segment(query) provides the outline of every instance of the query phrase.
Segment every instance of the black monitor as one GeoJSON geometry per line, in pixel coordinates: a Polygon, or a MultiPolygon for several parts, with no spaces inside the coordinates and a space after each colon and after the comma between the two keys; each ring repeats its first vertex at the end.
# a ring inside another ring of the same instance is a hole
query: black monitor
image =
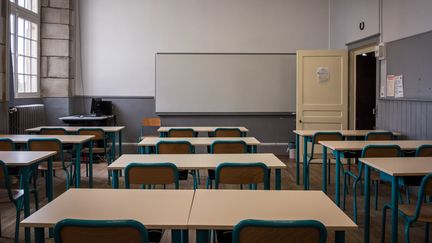
{"type": "Polygon", "coordinates": [[[112,101],[104,101],[100,98],[92,98],[91,109],[91,114],[95,114],[96,116],[107,115],[112,115],[112,101]]]}

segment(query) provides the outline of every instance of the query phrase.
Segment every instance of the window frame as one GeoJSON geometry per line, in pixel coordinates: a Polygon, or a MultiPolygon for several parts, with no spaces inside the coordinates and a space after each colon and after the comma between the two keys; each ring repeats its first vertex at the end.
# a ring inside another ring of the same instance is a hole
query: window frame
{"type": "Polygon", "coordinates": [[[41,8],[41,2],[42,1],[38,0],[38,14],[32,11],[18,5],[17,0],[13,2],[9,0],[9,15],[8,28],[10,29],[8,38],[10,39],[9,51],[12,45],[13,45],[15,49],[14,57],[12,59],[13,65],[12,63],[13,69],[11,75],[13,75],[14,98],[41,98],[41,86],[40,82],[41,60],[41,32],[40,34],[41,26],[40,16],[41,8]],[[36,92],[18,92],[18,77],[17,73],[18,51],[18,17],[31,22],[37,25],[37,65],[36,88],[36,92]],[[11,16],[14,15],[14,31],[13,29],[14,36],[13,40],[11,37],[12,30],[11,29],[11,16]]]}

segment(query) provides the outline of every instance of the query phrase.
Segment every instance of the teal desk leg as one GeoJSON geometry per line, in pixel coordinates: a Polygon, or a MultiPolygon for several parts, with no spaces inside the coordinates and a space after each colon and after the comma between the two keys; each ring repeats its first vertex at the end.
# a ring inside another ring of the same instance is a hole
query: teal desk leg
{"type": "Polygon", "coordinates": [[[37,243],[41,243],[45,242],[44,229],[45,228],[35,228],[35,242],[37,243]]]}
{"type": "Polygon", "coordinates": [[[112,145],[111,148],[111,160],[110,162],[116,159],[116,133],[114,132],[112,133],[111,134],[112,145]]]}
{"type": "MultiPolygon", "coordinates": [[[[29,215],[30,217],[30,207],[29,188],[29,183],[30,177],[29,179],[30,173],[30,166],[25,166],[27,167],[23,167],[20,169],[20,173],[22,177],[22,184],[24,192],[24,218],[27,218],[29,215]]],[[[25,242],[28,243],[30,242],[30,228],[25,227],[25,242]]]]}
{"type": "Polygon", "coordinates": [[[199,243],[209,243],[210,241],[210,231],[208,230],[196,230],[196,242],[199,243]]]}
{"type": "Polygon", "coordinates": [[[322,151],[323,155],[322,162],[322,191],[325,193],[327,193],[327,147],[323,146],[322,147],[322,151]]]}
{"type": "Polygon", "coordinates": [[[90,140],[89,145],[89,188],[93,188],[93,150],[92,152],[93,147],[93,144],[90,140]]]}
{"type": "Polygon", "coordinates": [[[122,154],[123,149],[122,144],[122,131],[120,130],[118,134],[119,138],[118,137],[119,149],[119,155],[120,157],[123,153],[122,154]]]}
{"type": "Polygon", "coordinates": [[[112,179],[112,186],[114,189],[118,189],[119,187],[119,171],[117,170],[113,170],[112,173],[113,178],[112,179]]]}
{"type": "Polygon", "coordinates": [[[364,206],[364,243],[369,243],[370,239],[370,168],[368,165],[364,164],[365,173],[364,188],[364,201],[365,199],[364,206]]]}
{"type": "Polygon", "coordinates": [[[47,191],[47,195],[48,201],[52,201],[53,199],[53,169],[52,167],[53,159],[54,158],[50,157],[47,162],[48,164],[48,169],[46,177],[47,191]]]}
{"type": "Polygon", "coordinates": [[[172,236],[172,241],[173,243],[177,243],[188,242],[188,230],[171,230],[172,236]]]}
{"type": "Polygon", "coordinates": [[[76,153],[75,170],[75,186],[76,188],[80,188],[81,172],[80,166],[80,162],[81,154],[82,144],[77,144],[76,147],[76,153]]]}
{"type": "Polygon", "coordinates": [[[398,210],[399,190],[399,184],[398,182],[399,178],[393,175],[392,180],[392,194],[391,203],[392,207],[391,208],[392,214],[391,221],[392,225],[391,236],[391,242],[393,243],[397,243],[398,239],[398,210]]]}
{"type": "Polygon", "coordinates": [[[307,190],[308,188],[308,178],[307,161],[307,138],[308,137],[304,136],[303,143],[303,178],[304,190],[307,190]]]}
{"type": "Polygon", "coordinates": [[[281,190],[281,169],[276,169],[275,172],[275,189],[277,190],[281,190]]]}
{"type": "Polygon", "coordinates": [[[296,135],[296,167],[296,184],[299,185],[300,183],[300,148],[300,137],[297,133],[296,135]]]}
{"type": "Polygon", "coordinates": [[[335,194],[335,201],[337,206],[339,207],[340,205],[340,171],[341,159],[341,155],[340,151],[335,151],[336,158],[335,173],[335,194]]]}
{"type": "Polygon", "coordinates": [[[335,234],[335,243],[344,243],[345,241],[345,231],[336,231],[335,234]]]}

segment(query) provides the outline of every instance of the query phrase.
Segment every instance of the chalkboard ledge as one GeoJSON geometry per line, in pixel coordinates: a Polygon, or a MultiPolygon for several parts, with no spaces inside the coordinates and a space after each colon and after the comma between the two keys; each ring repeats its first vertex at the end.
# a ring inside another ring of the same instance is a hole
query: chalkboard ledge
{"type": "Polygon", "coordinates": [[[388,101],[404,101],[421,102],[432,102],[432,98],[391,98],[387,97],[385,98],[380,98],[377,100],[388,101]]]}

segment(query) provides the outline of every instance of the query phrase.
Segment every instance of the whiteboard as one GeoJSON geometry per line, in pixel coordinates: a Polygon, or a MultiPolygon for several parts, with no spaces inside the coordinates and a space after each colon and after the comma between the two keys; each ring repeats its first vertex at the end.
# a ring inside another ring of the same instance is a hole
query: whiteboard
{"type": "Polygon", "coordinates": [[[295,112],[296,88],[296,54],[240,54],[222,53],[218,54],[206,53],[157,53],[156,58],[156,112],[161,113],[278,113],[295,112]]]}

